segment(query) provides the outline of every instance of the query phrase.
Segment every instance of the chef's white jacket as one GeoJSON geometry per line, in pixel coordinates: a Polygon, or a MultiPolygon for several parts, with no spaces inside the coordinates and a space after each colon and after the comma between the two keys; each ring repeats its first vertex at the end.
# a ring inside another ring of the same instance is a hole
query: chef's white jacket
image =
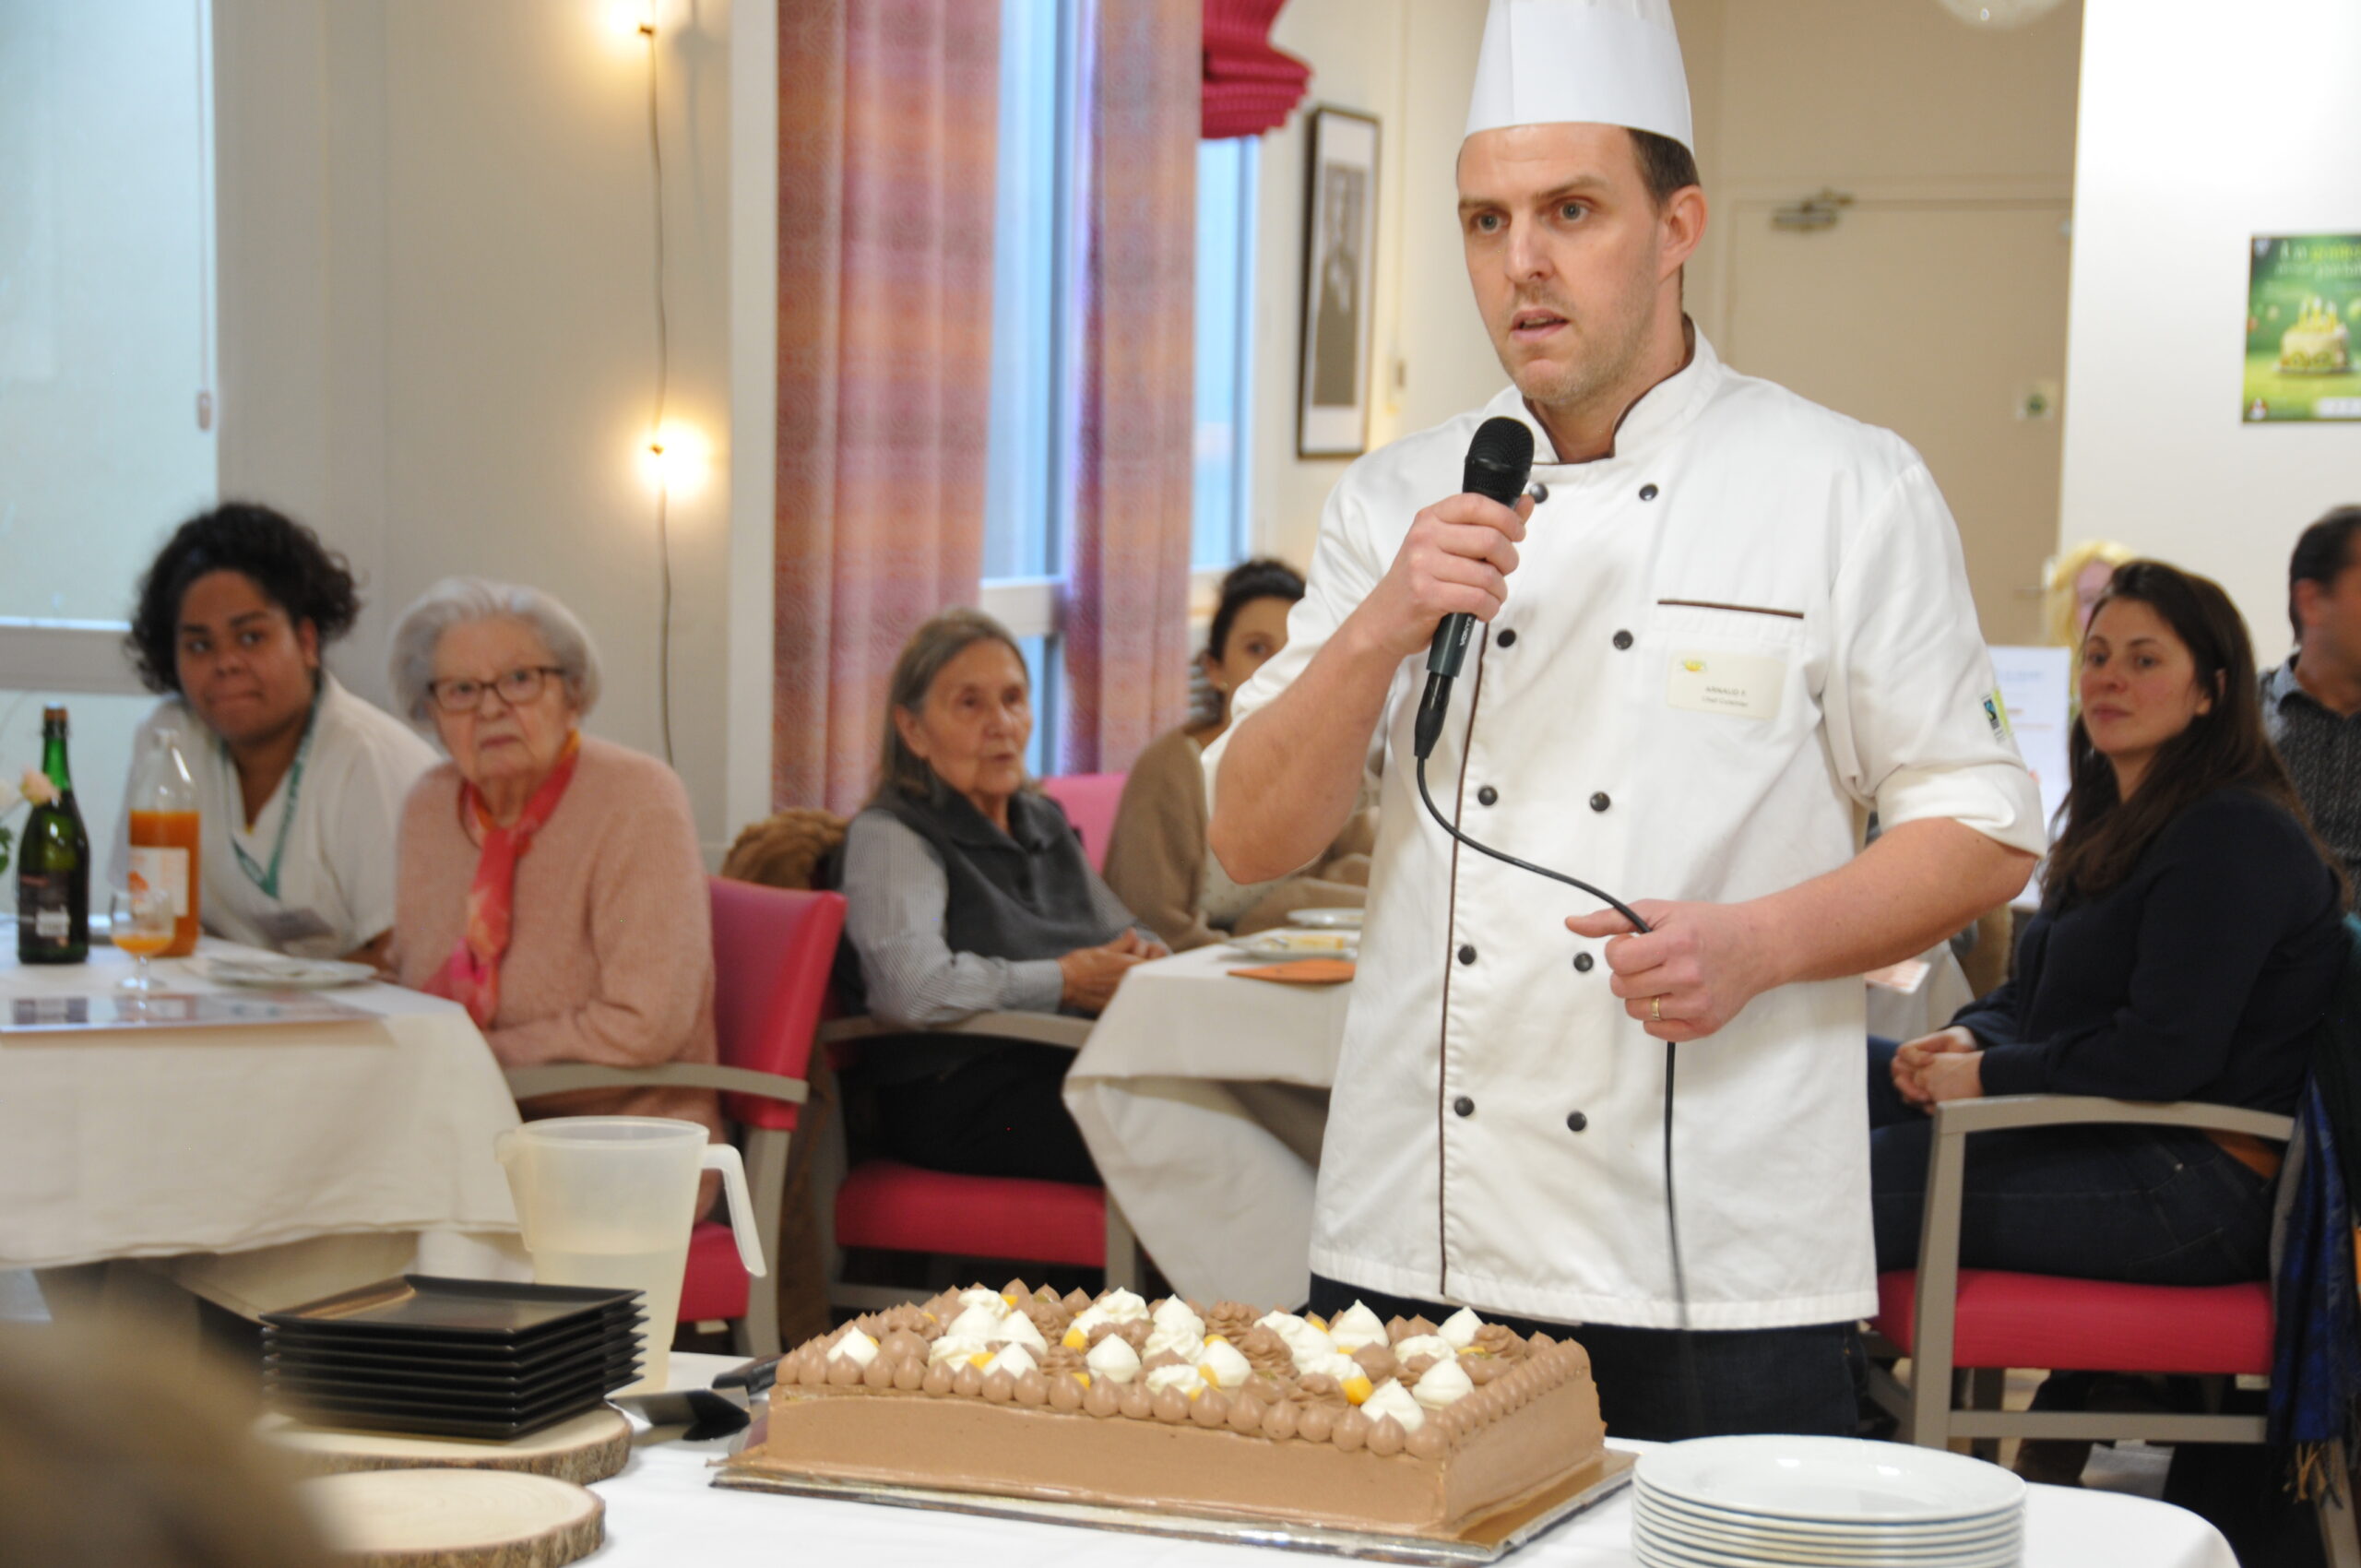
{"type": "MultiPolygon", "coordinates": [[[[1596,883],[1624,899],[1740,901],[1790,887],[1846,862],[1873,804],[1886,826],[1948,817],[2027,851],[2045,847],[2037,793],[2006,730],[1950,513],[1923,462],[1904,441],[1725,367],[1701,335],[1691,363],[1631,409],[1609,458],[1560,465],[1536,425],[1537,503],[1502,610],[1470,653],[1429,770],[1438,805],[1481,842],[1596,883]]],[[[1661,1160],[1667,1052],[1610,993],[1602,942],[1573,937],[1562,919],[1598,907],[1584,895],[1456,847],[1418,802],[1411,731],[1426,672],[1421,656],[1398,670],[1369,757],[1383,802],[1368,916],[1320,1171],[1311,1265],[1352,1285],[1552,1320],[1669,1327],[1679,1323],[1661,1160]]],[[[1791,984],[1756,997],[1728,1028],[1679,1050],[1672,1165],[1691,1325],[1714,1330],[1843,1321],[1874,1310],[1861,980],[1791,984]]],[[[1487,406],[1357,460],[1331,495],[1287,645],[1235,698],[1243,721],[1291,683],[1389,567],[1418,511],[1458,491],[1469,437],[1488,416],[1531,417],[1513,386],[1487,406]]]]}

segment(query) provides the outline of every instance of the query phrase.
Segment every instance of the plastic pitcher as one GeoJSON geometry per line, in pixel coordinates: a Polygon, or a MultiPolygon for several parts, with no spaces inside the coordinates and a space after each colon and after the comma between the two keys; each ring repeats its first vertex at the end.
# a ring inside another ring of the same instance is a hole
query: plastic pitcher
{"type": "Polygon", "coordinates": [[[499,1134],[494,1153],[505,1170],[538,1283],[625,1288],[645,1292],[646,1355],[635,1393],[661,1389],[666,1384],[700,1176],[706,1170],[719,1170],[741,1260],[752,1277],[766,1275],[739,1151],[730,1145],[708,1143],[706,1127],[682,1120],[635,1117],[584,1117],[542,1119],[499,1134]]]}

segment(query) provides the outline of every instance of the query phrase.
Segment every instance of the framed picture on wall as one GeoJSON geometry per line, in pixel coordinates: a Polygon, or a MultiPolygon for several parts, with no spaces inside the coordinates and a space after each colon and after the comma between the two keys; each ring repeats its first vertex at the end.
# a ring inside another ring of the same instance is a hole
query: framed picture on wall
{"type": "Polygon", "coordinates": [[[1378,184],[1379,123],[1373,115],[1320,106],[1311,115],[1297,449],[1299,457],[1357,456],[1367,448],[1375,249],[1375,205],[1378,184]]]}

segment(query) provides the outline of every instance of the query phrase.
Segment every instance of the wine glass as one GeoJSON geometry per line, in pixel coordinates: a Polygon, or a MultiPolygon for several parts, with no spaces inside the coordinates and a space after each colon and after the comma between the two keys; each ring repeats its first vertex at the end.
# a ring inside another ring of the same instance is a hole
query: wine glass
{"type": "Polygon", "coordinates": [[[113,890],[108,907],[113,945],[135,957],[135,975],[119,982],[119,989],[144,996],[162,989],[162,983],[152,977],[150,959],[172,944],[178,920],[168,890],[135,885],[132,888],[113,890]]]}

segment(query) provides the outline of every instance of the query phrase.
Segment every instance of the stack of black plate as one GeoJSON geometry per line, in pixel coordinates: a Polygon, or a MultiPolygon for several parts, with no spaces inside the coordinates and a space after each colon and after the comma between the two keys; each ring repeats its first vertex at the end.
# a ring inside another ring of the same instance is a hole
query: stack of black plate
{"type": "Polygon", "coordinates": [[[266,1388],[276,1405],[314,1423],[473,1438],[511,1439],[592,1408],[637,1377],[643,1317],[639,1293],[630,1289],[530,1285],[407,1276],[264,1316],[266,1388]]]}

